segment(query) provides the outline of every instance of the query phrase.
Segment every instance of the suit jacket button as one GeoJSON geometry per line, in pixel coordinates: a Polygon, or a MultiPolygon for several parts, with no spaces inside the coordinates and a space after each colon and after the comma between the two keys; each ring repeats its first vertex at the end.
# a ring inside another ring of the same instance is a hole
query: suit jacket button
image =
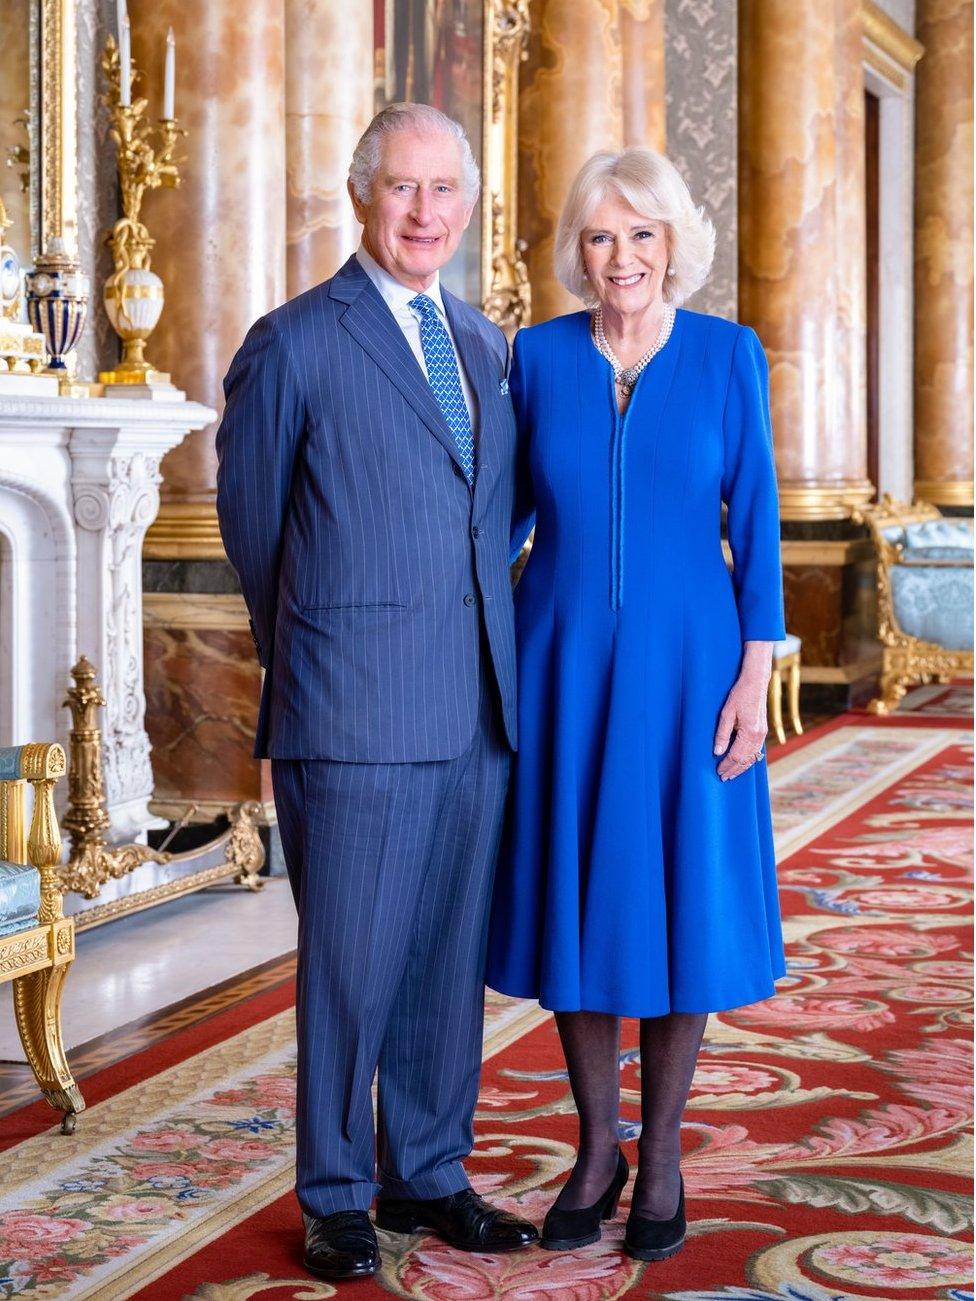
{"type": "Polygon", "coordinates": [[[480,531],[479,527],[475,524],[471,529],[471,535],[473,539],[477,539],[479,537],[480,531]]]}
{"type": "Polygon", "coordinates": [[[463,598],[464,604],[469,607],[475,605],[476,601],[475,596],[471,593],[466,593],[463,598]]]}

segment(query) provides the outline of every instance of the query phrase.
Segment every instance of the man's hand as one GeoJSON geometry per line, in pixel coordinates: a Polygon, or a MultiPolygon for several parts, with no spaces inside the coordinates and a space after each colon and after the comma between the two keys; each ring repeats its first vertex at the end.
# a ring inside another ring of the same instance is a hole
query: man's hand
{"type": "Polygon", "coordinates": [[[727,698],[720,715],[714,742],[714,754],[724,756],[716,771],[723,782],[739,776],[746,771],[762,756],[767,730],[766,702],[771,669],[773,642],[746,642],[740,673],[727,698]],[[734,731],[736,740],[728,747],[734,731]]]}

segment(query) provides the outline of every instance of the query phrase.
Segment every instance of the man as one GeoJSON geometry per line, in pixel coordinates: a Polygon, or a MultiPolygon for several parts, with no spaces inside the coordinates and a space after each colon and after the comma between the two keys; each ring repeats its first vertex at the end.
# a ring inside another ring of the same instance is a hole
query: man
{"type": "Polygon", "coordinates": [[[492,1207],[472,1192],[461,1162],[470,1152],[480,1069],[487,908],[515,728],[513,620],[508,568],[515,431],[506,378],[507,345],[499,329],[439,286],[438,273],[455,251],[478,197],[478,172],[462,128],[428,105],[398,104],[376,116],[355,150],[348,187],[363,232],[362,247],[333,278],[269,314],[252,327],[225,380],[226,406],[218,437],[218,509],[225,548],[240,578],[265,676],[255,753],[271,759],[279,828],[299,914],[297,1191],[306,1223],[305,1264],[319,1276],[336,1280],[373,1274],[380,1259],[367,1210],[378,1192],[376,1224],[395,1233],[430,1229],[465,1251],[514,1251],[538,1239],[534,1227],[492,1207]],[[379,1067],[378,1132],[374,1143],[371,1083],[379,1067]]]}

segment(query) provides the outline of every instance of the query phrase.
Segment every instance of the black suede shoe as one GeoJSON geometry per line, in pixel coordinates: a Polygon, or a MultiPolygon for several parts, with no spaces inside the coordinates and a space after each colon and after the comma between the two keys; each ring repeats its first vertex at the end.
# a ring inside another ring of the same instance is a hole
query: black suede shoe
{"type": "Polygon", "coordinates": [[[660,1221],[638,1216],[631,1212],[627,1222],[624,1246],[627,1254],[636,1259],[648,1261],[663,1260],[677,1253],[685,1242],[686,1228],[684,1187],[682,1178],[680,1185],[679,1201],[676,1213],[670,1220],[660,1221]]]}
{"type": "Polygon", "coordinates": [[[541,1246],[547,1250],[556,1251],[568,1250],[598,1242],[601,1236],[601,1223],[614,1217],[622,1190],[629,1176],[629,1166],[622,1152],[618,1148],[618,1163],[614,1177],[603,1196],[591,1206],[572,1210],[560,1210],[554,1207],[547,1213],[543,1228],[541,1246]]]}
{"type": "Polygon", "coordinates": [[[380,1262],[375,1232],[366,1211],[340,1211],[322,1218],[304,1214],[305,1230],[304,1265],[313,1275],[330,1281],[347,1280],[371,1276],[376,1273],[380,1262]]]}
{"type": "Polygon", "coordinates": [[[493,1207],[468,1188],[445,1197],[430,1199],[399,1199],[382,1197],[377,1200],[376,1227],[398,1233],[411,1233],[430,1228],[441,1238],[457,1249],[474,1252],[505,1253],[519,1250],[538,1242],[538,1232],[532,1224],[493,1207]]]}

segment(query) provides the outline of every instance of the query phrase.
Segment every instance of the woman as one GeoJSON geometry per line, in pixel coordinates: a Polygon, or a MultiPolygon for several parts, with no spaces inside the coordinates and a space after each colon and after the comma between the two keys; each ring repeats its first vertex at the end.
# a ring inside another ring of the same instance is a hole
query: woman
{"type": "Polygon", "coordinates": [[[511,379],[520,437],[518,544],[536,519],[535,543],[516,594],[520,738],[491,923],[487,982],[503,993],[536,999],[555,1012],[580,1123],[576,1166],[546,1219],[542,1246],[564,1250],[598,1240],[601,1220],[611,1218],[629,1171],[618,1142],[620,1016],[640,1017],[642,1120],[638,1169],[625,1245],[639,1259],[661,1259],[680,1249],[685,1230],[679,1127],[708,1013],[767,998],[784,968],[763,741],[772,644],[784,635],[778,516],[764,353],[751,329],[677,307],[704,282],[713,256],[714,232],[669,161],[645,149],[591,157],[573,183],[556,236],[556,274],[588,308],[518,333],[511,379]],[[735,569],[729,574],[720,542],[722,502],[735,569]]]}

